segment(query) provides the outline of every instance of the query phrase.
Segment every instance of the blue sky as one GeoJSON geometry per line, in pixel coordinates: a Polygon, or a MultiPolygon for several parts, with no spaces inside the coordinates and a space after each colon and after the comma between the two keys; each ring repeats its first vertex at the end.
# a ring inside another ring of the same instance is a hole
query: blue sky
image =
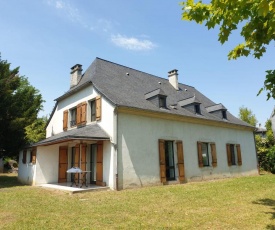
{"type": "Polygon", "coordinates": [[[203,26],[181,20],[182,11],[178,1],[134,0],[129,1],[121,0],[112,1],[108,0],[28,0],[3,0],[0,4],[0,50],[2,59],[10,61],[12,68],[20,66],[20,74],[28,77],[30,83],[40,91],[45,101],[44,110],[40,115],[49,115],[54,105],[54,100],[69,89],[70,68],[75,64],[82,64],[84,72],[96,57],[98,57],[167,79],[167,72],[173,69],[179,69],[179,82],[196,87],[200,91],[216,103],[222,103],[233,115],[238,116],[239,107],[244,106],[252,110],[260,123],[264,124],[269,117],[274,106],[274,99],[266,100],[266,92],[256,97],[258,90],[262,87],[265,77],[265,70],[274,69],[274,47],[269,47],[267,52],[262,59],[258,60],[251,57],[228,61],[227,54],[233,47],[242,42],[242,38],[236,33],[232,34],[229,42],[222,46],[218,41],[217,30],[208,30],[203,26]]]}

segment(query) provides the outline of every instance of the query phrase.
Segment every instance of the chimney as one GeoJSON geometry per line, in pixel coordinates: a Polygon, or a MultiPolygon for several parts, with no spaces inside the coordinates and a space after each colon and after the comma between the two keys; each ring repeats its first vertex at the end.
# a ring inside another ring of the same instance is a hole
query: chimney
{"type": "Polygon", "coordinates": [[[178,70],[175,69],[168,72],[169,83],[177,90],[179,90],[178,83],[178,70]]]}
{"type": "Polygon", "coordinates": [[[82,65],[78,64],[77,64],[72,67],[71,68],[71,72],[70,87],[71,88],[77,85],[80,80],[80,79],[82,75],[82,65]]]}

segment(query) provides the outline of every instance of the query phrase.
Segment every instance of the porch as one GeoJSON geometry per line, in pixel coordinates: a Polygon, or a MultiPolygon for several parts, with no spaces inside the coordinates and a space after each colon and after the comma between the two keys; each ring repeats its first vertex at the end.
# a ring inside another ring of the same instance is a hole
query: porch
{"type": "Polygon", "coordinates": [[[108,190],[111,188],[104,186],[100,186],[93,184],[87,184],[87,188],[86,186],[79,187],[81,186],[74,186],[76,185],[71,186],[72,183],[70,182],[64,182],[60,183],[42,184],[36,186],[48,189],[59,190],[63,191],[68,192],[71,194],[87,192],[91,192],[108,190]]]}

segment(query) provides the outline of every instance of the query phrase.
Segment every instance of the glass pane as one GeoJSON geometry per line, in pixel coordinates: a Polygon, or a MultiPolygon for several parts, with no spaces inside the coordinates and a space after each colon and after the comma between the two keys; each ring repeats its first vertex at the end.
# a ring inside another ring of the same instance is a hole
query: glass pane
{"type": "Polygon", "coordinates": [[[90,160],[91,158],[90,169],[91,173],[90,174],[90,179],[91,183],[95,181],[96,181],[96,160],[97,146],[96,144],[92,144],[91,147],[91,156],[90,160]]]}
{"type": "Polygon", "coordinates": [[[91,101],[91,121],[95,121],[96,119],[96,112],[95,101],[91,101]]]}
{"type": "Polygon", "coordinates": [[[202,151],[203,165],[205,166],[209,166],[209,162],[208,149],[208,143],[202,143],[202,151]]]}
{"type": "Polygon", "coordinates": [[[235,149],[235,145],[231,144],[230,147],[231,155],[231,159],[232,165],[236,165],[235,149]]]}

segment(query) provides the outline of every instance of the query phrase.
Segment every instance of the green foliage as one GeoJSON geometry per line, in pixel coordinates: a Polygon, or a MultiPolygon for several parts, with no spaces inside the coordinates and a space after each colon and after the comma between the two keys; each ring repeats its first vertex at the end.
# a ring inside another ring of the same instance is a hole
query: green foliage
{"type": "Polygon", "coordinates": [[[267,171],[269,171],[274,174],[275,174],[275,146],[272,146],[268,151],[266,155],[266,158],[268,159],[266,159],[268,163],[267,164],[267,171]]]}
{"type": "Polygon", "coordinates": [[[253,126],[256,126],[257,122],[256,116],[252,113],[252,111],[247,108],[243,106],[239,108],[239,118],[244,121],[253,126]]]}
{"type": "MultiPolygon", "coordinates": [[[[221,44],[224,44],[229,38],[230,34],[238,28],[240,28],[240,34],[244,40],[241,44],[236,45],[234,49],[229,52],[228,57],[230,59],[236,59],[243,56],[253,55],[255,58],[260,59],[266,51],[266,47],[273,41],[275,40],[275,0],[213,0],[209,3],[205,4],[200,1],[194,4],[194,0],[187,0],[181,3],[183,7],[182,20],[192,21],[201,24],[205,21],[205,25],[209,30],[219,26],[219,31],[218,39],[221,44]]],[[[275,70],[268,70],[264,84],[258,94],[265,90],[267,91],[267,100],[271,97],[275,98],[275,70]]]]}
{"type": "Polygon", "coordinates": [[[47,117],[37,118],[32,124],[28,125],[30,126],[25,127],[26,137],[26,138],[29,143],[34,143],[39,141],[43,139],[45,139],[46,135],[46,130],[45,130],[47,122],[47,117]]]}
{"type": "Polygon", "coordinates": [[[6,60],[2,60],[0,56],[0,109],[0,149],[5,150],[5,156],[16,156],[21,148],[28,143],[25,137],[25,128],[34,122],[37,118],[38,113],[42,108],[42,104],[43,102],[42,97],[38,90],[31,86],[27,78],[19,75],[19,67],[11,70],[10,65],[6,60]]]}
{"type": "Polygon", "coordinates": [[[260,135],[256,135],[255,137],[258,160],[260,169],[274,173],[275,173],[275,145],[274,147],[275,142],[272,129],[272,125],[270,120],[267,120],[265,126],[267,130],[266,137],[261,137],[260,135]]]}

